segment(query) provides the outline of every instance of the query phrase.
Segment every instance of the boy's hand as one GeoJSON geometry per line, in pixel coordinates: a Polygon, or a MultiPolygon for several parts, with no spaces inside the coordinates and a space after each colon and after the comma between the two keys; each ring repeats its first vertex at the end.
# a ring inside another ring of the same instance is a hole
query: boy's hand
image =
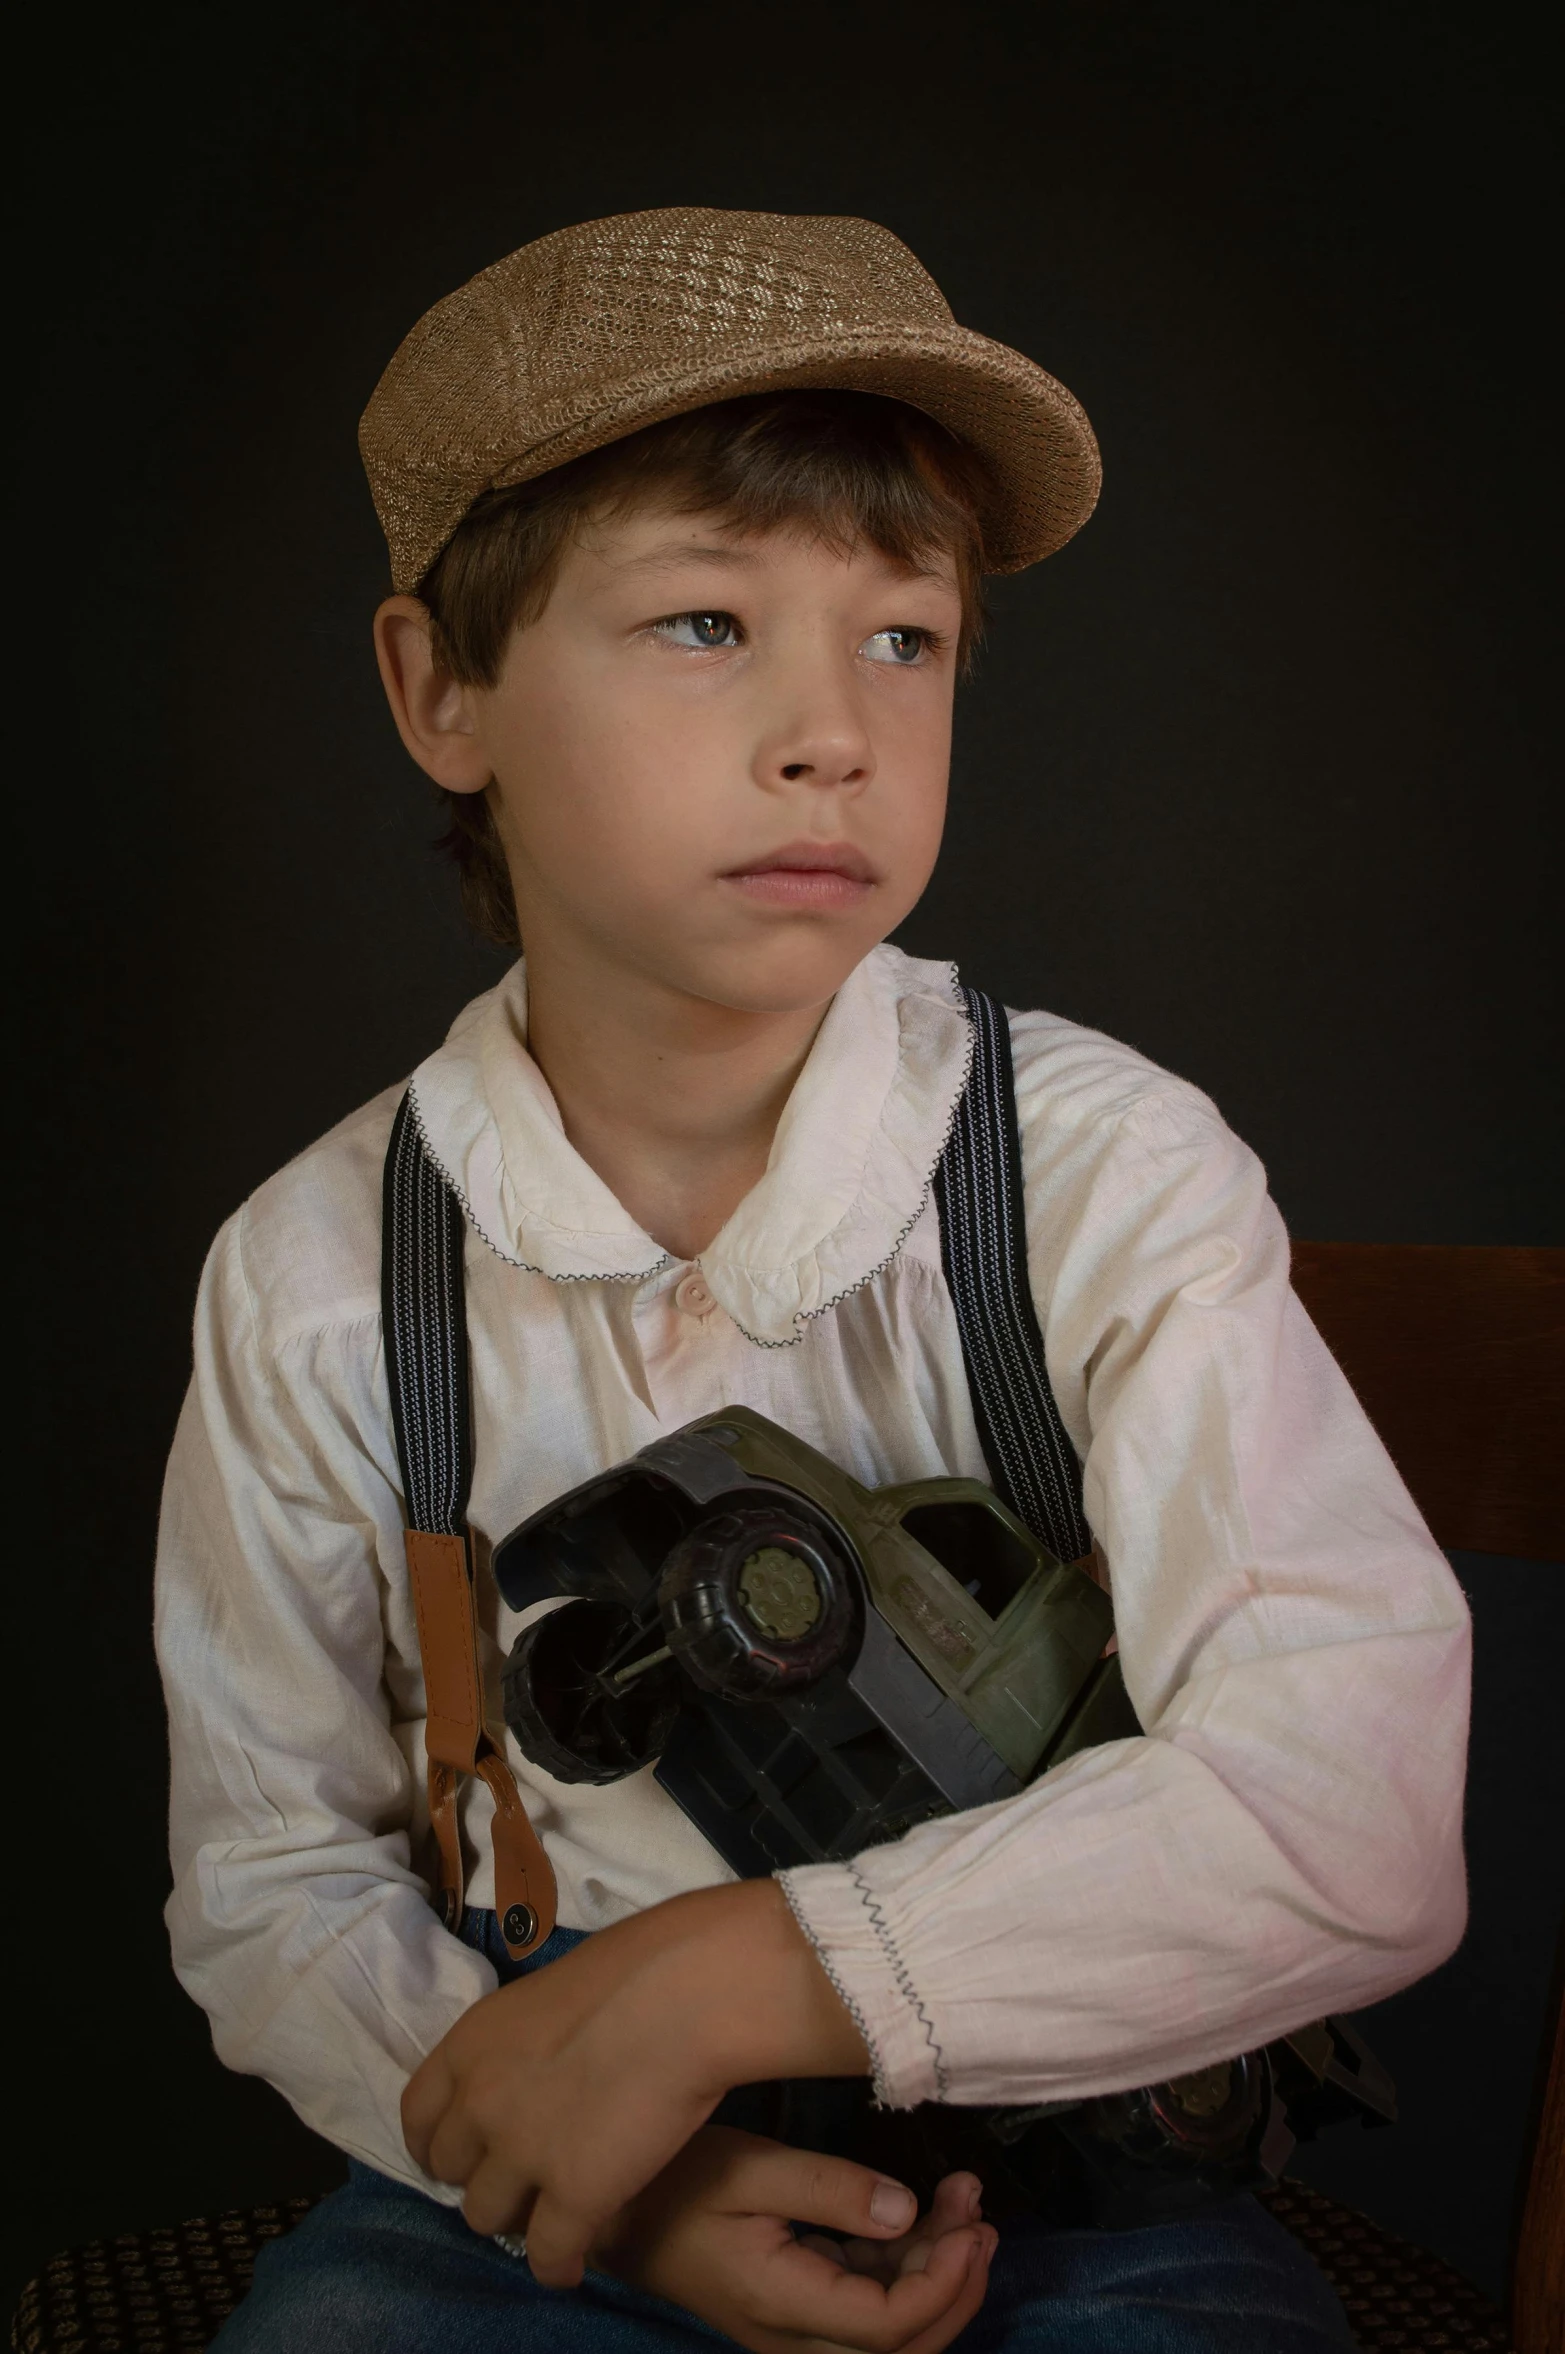
{"type": "Polygon", "coordinates": [[[930,2215],[918,2222],[912,2194],[869,2169],[726,2128],[708,2125],[613,2222],[593,2250],[594,2260],[620,2277],[686,2308],[755,2354],[940,2354],[982,2305],[996,2234],[980,2220],[980,2187],[974,2175],[951,2175],[940,2185],[930,2215]],[[848,2235],[843,2244],[814,2234],[795,2239],[789,2220],[825,2226],[848,2235]]]}
{"type": "Polygon", "coordinates": [[[409,2082],[401,2107],[411,2155],[440,2180],[465,2185],[464,2214],[478,2232],[526,2231],[531,2268],[546,2286],[575,2286],[588,2251],[613,2218],[670,2163],[732,2085],[771,2078],[868,2073],[866,2048],[774,1882],[762,1878],[682,1896],[596,1934],[563,1958],[483,1999],[461,2018],[409,2082]]]}

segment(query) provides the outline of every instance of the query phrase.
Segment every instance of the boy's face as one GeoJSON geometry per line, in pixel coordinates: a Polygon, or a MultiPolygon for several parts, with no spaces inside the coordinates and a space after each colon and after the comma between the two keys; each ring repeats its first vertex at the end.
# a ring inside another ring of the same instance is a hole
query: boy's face
{"type": "Polygon", "coordinates": [[[417,743],[410,746],[442,783],[472,790],[495,778],[497,813],[528,953],[584,974],[584,960],[705,1001],[757,1012],[801,1009],[827,1000],[857,962],[902,920],[923,892],[938,851],[945,810],[960,599],[952,571],[911,576],[865,544],[845,554],[795,531],[740,535],[714,518],[646,509],[586,527],[567,549],[545,613],[515,634],[493,690],[445,689],[449,760],[442,770],[417,743]]]}

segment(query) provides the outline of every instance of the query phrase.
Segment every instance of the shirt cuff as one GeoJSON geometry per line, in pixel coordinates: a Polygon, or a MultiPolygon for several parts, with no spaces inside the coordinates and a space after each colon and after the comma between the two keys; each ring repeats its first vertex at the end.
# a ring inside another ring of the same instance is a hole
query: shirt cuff
{"type": "Polygon", "coordinates": [[[854,1863],[796,1867],[775,1875],[791,1910],[864,2041],[870,2057],[875,2098],[883,2107],[904,2108],[949,2097],[949,2078],[932,2017],[904,1961],[882,1901],[854,1863]]]}

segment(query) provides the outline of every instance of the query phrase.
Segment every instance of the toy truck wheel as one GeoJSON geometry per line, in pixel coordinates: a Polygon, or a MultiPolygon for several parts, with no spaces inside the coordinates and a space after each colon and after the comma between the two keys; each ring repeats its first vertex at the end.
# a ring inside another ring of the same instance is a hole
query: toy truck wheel
{"type": "Polygon", "coordinates": [[[719,1509],[694,1525],[667,1557],[659,1589],[659,1610],[670,1650],[692,1680],[705,1689],[733,1699],[767,1697],[814,1683],[856,1646],[862,1622],[857,1579],[844,1554],[804,1512],[757,1502],[719,1509]]]}
{"type": "Polygon", "coordinates": [[[660,1756],[678,1705],[680,1676],[669,1660],[625,1677],[621,1663],[655,1644],[656,1628],[641,1639],[631,1614],[611,1604],[577,1598],[528,1625],[513,1644],[502,1679],[505,1721],[526,1756],[562,1783],[605,1785],[623,1778],[660,1756]]]}

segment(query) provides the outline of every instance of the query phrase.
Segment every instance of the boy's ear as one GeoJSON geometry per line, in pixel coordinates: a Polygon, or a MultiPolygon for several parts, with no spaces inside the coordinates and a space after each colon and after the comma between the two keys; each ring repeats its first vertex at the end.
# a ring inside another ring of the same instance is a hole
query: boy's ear
{"type": "Polygon", "coordinates": [[[436,667],[433,657],[428,610],[417,598],[398,594],[382,602],[375,615],[374,638],[380,676],[400,737],[413,759],[445,790],[465,793],[482,791],[491,781],[492,771],[479,737],[473,692],[436,667]]]}

